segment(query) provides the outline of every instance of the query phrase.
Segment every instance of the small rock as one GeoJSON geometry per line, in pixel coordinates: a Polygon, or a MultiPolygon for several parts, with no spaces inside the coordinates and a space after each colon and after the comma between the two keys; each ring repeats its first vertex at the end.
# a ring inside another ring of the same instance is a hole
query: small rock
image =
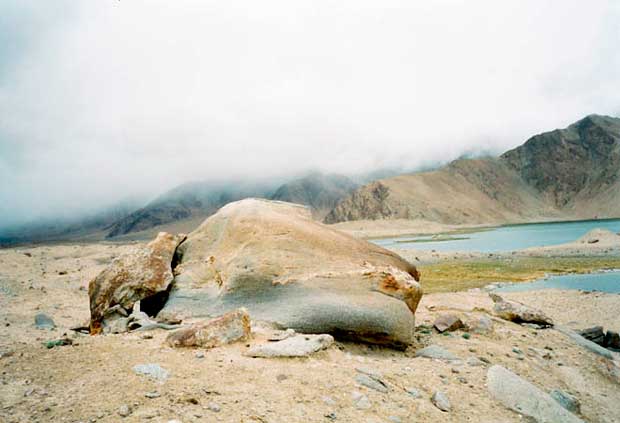
{"type": "Polygon", "coordinates": [[[450,402],[447,397],[444,393],[440,391],[435,391],[431,398],[431,401],[436,407],[442,411],[447,412],[451,411],[451,406],[450,402]]]}
{"type": "Polygon", "coordinates": [[[453,314],[441,314],[434,320],[433,326],[440,332],[453,331],[465,327],[462,321],[457,315],[453,314]]]}
{"type": "Polygon", "coordinates": [[[272,342],[279,341],[286,339],[295,335],[296,333],[294,329],[293,329],[288,328],[290,329],[288,329],[284,331],[277,331],[271,334],[267,339],[267,340],[272,342]]]}
{"type": "Polygon", "coordinates": [[[471,332],[478,334],[485,334],[490,332],[493,328],[493,323],[490,317],[485,315],[477,319],[467,322],[467,326],[471,332]]]}
{"type": "Polygon", "coordinates": [[[396,416],[390,416],[389,415],[388,420],[394,423],[402,423],[402,419],[400,417],[396,416]]]}
{"type": "Polygon", "coordinates": [[[582,337],[599,345],[605,346],[605,333],[602,326],[597,326],[585,329],[578,332],[582,337]]]}
{"type": "Polygon", "coordinates": [[[152,399],[157,398],[161,396],[158,392],[147,392],[145,395],[145,397],[152,399]]]}
{"type": "Polygon", "coordinates": [[[137,365],[133,367],[133,371],[137,374],[146,376],[150,378],[158,381],[163,382],[169,377],[169,372],[158,364],[151,363],[149,364],[143,364],[137,365]]]}
{"type": "Polygon", "coordinates": [[[382,380],[373,378],[365,374],[358,374],[355,379],[357,383],[374,390],[384,393],[388,393],[388,388],[386,384],[382,380]]]}
{"type": "Polygon", "coordinates": [[[475,357],[469,357],[471,358],[467,359],[467,363],[468,365],[473,367],[484,366],[486,363],[479,359],[475,357]]]}
{"type": "Polygon", "coordinates": [[[370,401],[367,396],[359,392],[356,391],[352,393],[352,397],[354,404],[357,409],[364,410],[370,409],[372,405],[370,401]]]}
{"type": "Polygon", "coordinates": [[[129,416],[130,415],[132,411],[130,407],[128,405],[124,404],[125,405],[121,405],[118,410],[118,415],[124,418],[129,416]]]}
{"type": "Polygon", "coordinates": [[[329,413],[324,415],[324,417],[330,420],[335,420],[337,419],[337,415],[333,412],[331,412],[329,413]]]}
{"type": "Polygon", "coordinates": [[[39,313],[37,314],[36,314],[34,319],[35,323],[35,327],[42,330],[49,329],[54,329],[56,326],[52,318],[47,315],[48,314],[43,313],[39,313]]]}
{"type": "Polygon", "coordinates": [[[459,360],[456,356],[443,348],[437,345],[431,345],[415,352],[415,357],[422,357],[434,359],[445,360],[451,361],[454,360],[459,360]]]}
{"type": "Polygon", "coordinates": [[[553,321],[540,310],[536,309],[514,301],[508,301],[496,294],[491,293],[489,294],[494,303],[494,312],[501,318],[518,323],[532,323],[547,326],[553,326],[553,321]]]}
{"type": "Polygon", "coordinates": [[[616,350],[620,350],[620,334],[611,330],[608,330],[605,335],[605,346],[608,348],[616,350]]]}
{"type": "Polygon", "coordinates": [[[550,392],[551,397],[555,399],[559,404],[567,410],[573,413],[578,414],[580,413],[580,402],[576,397],[561,390],[554,390],[550,392]]]}
{"type": "Polygon", "coordinates": [[[303,335],[299,334],[285,339],[284,340],[255,346],[248,350],[245,355],[253,357],[271,358],[280,357],[305,357],[316,352],[327,348],[333,344],[334,338],[330,335],[325,334],[317,335],[303,335]]]}
{"type": "Polygon", "coordinates": [[[513,347],[512,350],[515,354],[519,354],[519,355],[523,354],[523,351],[516,347],[513,347]]]}
{"type": "Polygon", "coordinates": [[[209,404],[208,402],[207,408],[209,411],[216,412],[216,413],[221,411],[221,409],[220,405],[214,402],[210,402],[209,404]]]}
{"type": "Polygon", "coordinates": [[[205,353],[203,351],[199,351],[195,353],[195,357],[199,359],[201,359],[205,357],[205,353]]]}
{"type": "Polygon", "coordinates": [[[245,308],[240,308],[214,319],[204,322],[195,324],[175,331],[167,337],[166,342],[173,347],[193,347],[212,348],[238,341],[248,340],[251,332],[250,323],[250,316],[245,308]]]}

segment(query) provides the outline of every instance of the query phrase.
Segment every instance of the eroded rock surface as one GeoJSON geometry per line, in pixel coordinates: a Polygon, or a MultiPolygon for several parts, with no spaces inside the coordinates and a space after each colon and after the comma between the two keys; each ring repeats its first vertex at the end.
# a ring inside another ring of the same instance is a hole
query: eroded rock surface
{"type": "Polygon", "coordinates": [[[250,317],[246,309],[241,308],[209,321],[195,324],[189,327],[177,330],[169,335],[166,340],[169,345],[175,347],[196,347],[211,348],[250,338],[251,331],[250,322],[250,317]]]}
{"type": "Polygon", "coordinates": [[[345,338],[395,346],[405,346],[411,342],[414,325],[414,314],[422,293],[416,268],[392,252],[332,229],[313,220],[308,209],[294,204],[254,199],[230,203],[205,221],[178,249],[175,283],[166,305],[160,314],[184,317],[211,317],[245,306],[254,320],[267,321],[281,328],[291,328],[303,333],[328,333],[345,338]]]}
{"type": "Polygon", "coordinates": [[[298,334],[280,341],[272,342],[265,344],[257,345],[248,350],[245,354],[251,357],[273,358],[278,357],[304,357],[327,348],[333,344],[334,340],[332,336],[327,334],[313,335],[298,334]]]}
{"type": "Polygon", "coordinates": [[[496,315],[504,319],[518,323],[531,323],[543,326],[553,326],[553,320],[540,310],[528,306],[515,301],[508,301],[496,294],[491,293],[490,296],[494,303],[494,311],[496,315]]]}
{"type": "Polygon", "coordinates": [[[116,259],[89,284],[90,309],[91,313],[90,328],[91,334],[101,333],[106,320],[114,321],[118,318],[125,318],[136,302],[166,291],[173,280],[172,264],[175,251],[180,242],[185,238],[181,235],[175,236],[161,231],[155,239],[143,248],[137,249],[116,259]]]}
{"type": "Polygon", "coordinates": [[[582,420],[564,408],[553,398],[548,394],[529,382],[523,379],[514,373],[499,365],[495,365],[490,367],[487,373],[487,380],[489,393],[494,398],[510,409],[531,418],[537,422],[558,422],[573,423],[582,422],[582,420]]]}

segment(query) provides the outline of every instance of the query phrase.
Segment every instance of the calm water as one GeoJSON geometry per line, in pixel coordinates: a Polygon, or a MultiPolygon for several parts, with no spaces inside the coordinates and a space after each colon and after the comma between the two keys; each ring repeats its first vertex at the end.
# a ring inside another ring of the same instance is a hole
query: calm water
{"type": "Polygon", "coordinates": [[[600,291],[610,293],[620,293],[620,271],[614,271],[612,272],[600,273],[576,275],[553,276],[546,279],[528,283],[512,284],[496,289],[499,292],[513,292],[534,290],[555,288],[564,289],[574,289],[588,291],[600,291]]]}
{"type": "Polygon", "coordinates": [[[431,236],[387,238],[373,240],[373,242],[384,247],[420,250],[455,251],[504,252],[518,250],[531,247],[555,245],[574,241],[591,230],[597,228],[605,229],[615,232],[620,232],[620,219],[611,220],[595,220],[572,222],[546,223],[505,226],[490,230],[454,236],[468,239],[444,241],[418,242],[405,242],[409,240],[429,240],[431,236]]]}

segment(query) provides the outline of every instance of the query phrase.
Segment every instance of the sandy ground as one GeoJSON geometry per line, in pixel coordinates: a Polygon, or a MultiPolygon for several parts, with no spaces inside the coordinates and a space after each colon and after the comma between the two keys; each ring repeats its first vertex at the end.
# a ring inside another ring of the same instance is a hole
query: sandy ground
{"type": "MultiPolygon", "coordinates": [[[[523,422],[523,418],[490,398],[485,385],[486,366],[469,366],[466,361],[474,356],[507,367],[545,390],[560,389],[573,393],[581,401],[584,420],[594,422],[620,422],[620,385],[605,377],[599,369],[598,358],[555,330],[536,330],[494,318],[494,330],[465,339],[459,331],[447,336],[419,330],[419,344],[406,352],[342,342],[307,359],[254,359],[242,355],[249,345],[264,341],[264,334],[258,330],[252,341],[206,351],[202,359],[195,354],[202,351],[191,349],[174,350],[162,344],[167,332],[159,330],[149,332],[150,340],[137,333],[94,337],[72,333],[68,328],[89,318],[87,284],[112,258],[133,246],[122,244],[82,244],[0,250],[0,370],[0,422],[167,422],[174,419],[183,422],[316,422],[337,421],[376,422],[523,422]],[[457,364],[413,357],[416,346],[440,344],[463,360],[457,364]],[[356,367],[379,371],[391,390],[384,394],[356,384],[356,367]],[[155,362],[171,372],[168,380],[160,384],[132,372],[133,365],[155,362]],[[429,400],[435,390],[445,391],[454,409],[447,413],[439,411],[429,400]],[[46,312],[58,324],[55,330],[36,330],[33,319],[37,312],[46,312]],[[67,333],[75,344],[46,350],[42,343],[67,333]],[[358,409],[351,397],[355,391],[367,396],[371,404],[369,409],[358,409]],[[122,405],[131,407],[131,414],[123,419],[117,412],[122,405]],[[411,387],[420,391],[417,399],[405,391],[411,387]],[[155,392],[160,396],[148,399],[145,394],[155,392]]],[[[544,291],[504,295],[543,309],[558,322],[577,328],[599,325],[619,330],[620,295],[586,294],[575,291],[544,291]]],[[[493,307],[487,295],[481,291],[425,295],[416,313],[418,325],[430,324],[438,314],[447,311],[460,313],[464,319],[475,319],[493,307]]]]}

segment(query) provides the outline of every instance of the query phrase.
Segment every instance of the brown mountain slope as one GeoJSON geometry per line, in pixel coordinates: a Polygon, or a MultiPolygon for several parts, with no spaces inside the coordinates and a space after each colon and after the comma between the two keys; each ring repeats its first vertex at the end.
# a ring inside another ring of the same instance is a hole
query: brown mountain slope
{"type": "Polygon", "coordinates": [[[330,223],[364,219],[421,219],[450,224],[498,224],[502,223],[620,216],[620,119],[600,116],[589,116],[567,128],[534,136],[522,146],[508,152],[498,158],[491,158],[458,160],[436,171],[403,175],[374,182],[359,189],[338,204],[327,216],[325,222],[330,223]]]}

